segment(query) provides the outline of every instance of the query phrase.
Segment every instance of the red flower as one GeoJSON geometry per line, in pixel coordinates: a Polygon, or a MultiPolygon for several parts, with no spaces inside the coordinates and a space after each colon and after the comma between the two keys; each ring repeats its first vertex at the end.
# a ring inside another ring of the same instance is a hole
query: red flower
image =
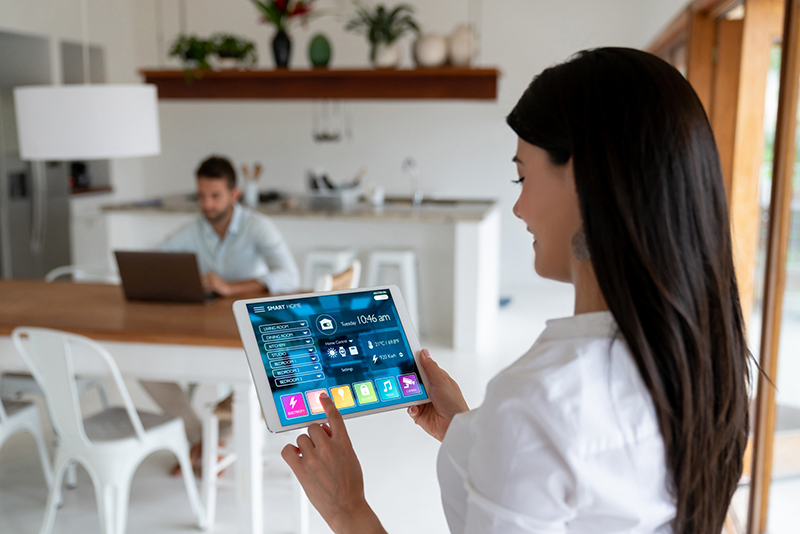
{"type": "Polygon", "coordinates": [[[298,2],[289,13],[289,16],[298,16],[306,14],[311,11],[311,6],[306,4],[302,2],[298,2]]]}
{"type": "Polygon", "coordinates": [[[281,13],[285,13],[286,12],[287,4],[288,0],[274,0],[274,4],[276,8],[277,11],[281,13]]]}

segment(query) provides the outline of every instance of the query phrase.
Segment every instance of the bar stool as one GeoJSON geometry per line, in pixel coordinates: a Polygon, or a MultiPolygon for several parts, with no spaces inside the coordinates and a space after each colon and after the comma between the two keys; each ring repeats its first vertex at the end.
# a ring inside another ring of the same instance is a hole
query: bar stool
{"type": "Polygon", "coordinates": [[[316,282],[321,275],[339,273],[349,268],[357,256],[354,249],[340,250],[334,250],[316,249],[308,252],[305,258],[303,278],[303,287],[310,288],[314,287],[316,282]]]}
{"type": "Polygon", "coordinates": [[[367,286],[375,286],[387,283],[386,277],[382,275],[382,271],[387,268],[395,268],[399,270],[399,284],[412,321],[415,327],[419,331],[417,270],[416,265],[416,253],[411,250],[378,250],[370,253],[368,263],[367,286]]]}

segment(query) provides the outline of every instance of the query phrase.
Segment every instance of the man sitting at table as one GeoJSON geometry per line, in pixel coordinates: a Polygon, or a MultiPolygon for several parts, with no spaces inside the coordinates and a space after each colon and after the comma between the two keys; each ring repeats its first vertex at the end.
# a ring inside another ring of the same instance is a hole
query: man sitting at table
{"type": "MultiPolygon", "coordinates": [[[[239,205],[240,191],[236,186],[235,169],[227,158],[212,156],[202,162],[197,170],[197,199],[202,215],[168,238],[160,248],[165,251],[196,253],[205,290],[224,296],[261,292],[272,294],[296,292],[299,287],[299,270],[288,247],[274,223],[266,216],[239,205]]],[[[168,415],[178,416],[184,419],[188,439],[192,445],[192,462],[199,463],[202,423],[192,408],[188,397],[177,383],[143,381],[142,385],[168,415]]]]}

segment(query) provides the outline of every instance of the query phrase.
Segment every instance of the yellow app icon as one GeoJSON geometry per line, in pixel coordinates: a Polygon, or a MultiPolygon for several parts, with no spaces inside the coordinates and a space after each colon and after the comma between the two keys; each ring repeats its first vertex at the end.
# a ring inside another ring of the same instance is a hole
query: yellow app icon
{"type": "Polygon", "coordinates": [[[330,392],[330,397],[332,398],[337,409],[341,409],[351,407],[355,405],[352,391],[349,385],[331,387],[330,392]]]}

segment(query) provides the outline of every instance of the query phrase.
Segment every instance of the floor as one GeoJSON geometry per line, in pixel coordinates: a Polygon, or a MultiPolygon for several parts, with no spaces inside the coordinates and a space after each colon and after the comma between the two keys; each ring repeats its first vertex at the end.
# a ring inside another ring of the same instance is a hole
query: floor
{"type": "MultiPolygon", "coordinates": [[[[403,410],[347,421],[351,437],[363,467],[367,498],[389,532],[444,533],[447,529],[440,502],[434,467],[439,444],[416,427],[403,410]]],[[[492,352],[480,355],[460,354],[430,344],[432,355],[461,385],[470,406],[478,406],[482,400],[485,386],[491,377],[526,351],[543,328],[546,319],[572,314],[572,287],[559,284],[542,283],[532,288],[509,292],[511,303],[500,311],[498,343],[492,352]]],[[[169,454],[156,453],[143,462],[132,483],[128,528],[128,533],[168,534],[197,531],[182,481],[166,474],[175,462],[169,454]]],[[[9,440],[0,451],[0,533],[26,534],[39,532],[47,493],[32,439],[26,435],[18,435],[9,440]]],[[[283,443],[295,438],[297,434],[269,435],[264,498],[265,533],[297,533],[298,487],[277,454],[283,443]]],[[[58,513],[54,533],[100,533],[100,528],[92,485],[86,473],[79,469],[78,488],[65,491],[65,503],[58,513]]],[[[773,506],[770,515],[770,533],[777,534],[796,532],[793,504],[800,501],[800,477],[773,483],[773,506]]],[[[224,476],[221,481],[216,524],[210,533],[236,533],[236,510],[232,477],[224,476]]],[[[309,530],[314,534],[331,532],[312,508],[309,530]]],[[[737,497],[738,503],[746,499],[746,485],[737,497]]]]}

